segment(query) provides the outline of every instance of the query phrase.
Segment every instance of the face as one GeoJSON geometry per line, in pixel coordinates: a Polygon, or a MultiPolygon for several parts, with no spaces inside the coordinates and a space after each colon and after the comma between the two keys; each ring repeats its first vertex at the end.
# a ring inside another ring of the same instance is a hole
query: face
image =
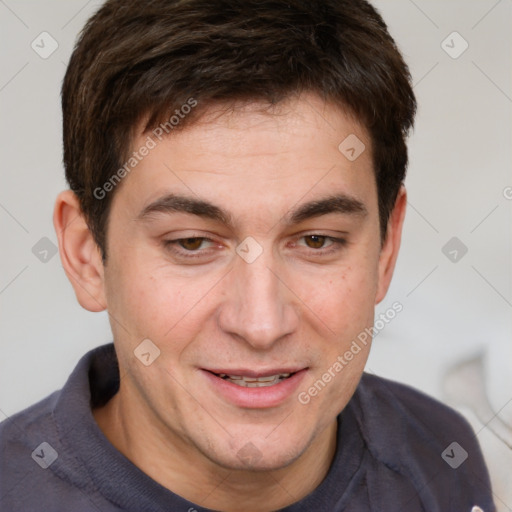
{"type": "MultiPolygon", "coordinates": [[[[224,114],[210,110],[200,121],[158,142],[119,186],[113,199],[108,228],[108,259],[104,271],[104,290],[122,373],[121,388],[159,430],[218,465],[229,468],[277,469],[292,463],[332,424],[355,390],[369,352],[368,343],[340,370],[336,364],[360,333],[373,324],[374,305],[385,293],[376,185],[372,168],[370,140],[364,128],[340,111],[312,96],[303,96],[281,105],[276,113],[265,111],[256,103],[224,114]],[[337,147],[349,134],[355,134],[367,147],[358,158],[351,162],[337,147]],[[144,352],[145,364],[134,354],[144,352]]],[[[134,150],[147,142],[147,132],[134,141],[134,150]]]]}

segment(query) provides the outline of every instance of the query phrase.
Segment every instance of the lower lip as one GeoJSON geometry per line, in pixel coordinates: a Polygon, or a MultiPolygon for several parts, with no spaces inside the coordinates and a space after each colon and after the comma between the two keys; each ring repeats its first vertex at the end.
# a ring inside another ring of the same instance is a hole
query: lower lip
{"type": "Polygon", "coordinates": [[[263,387],[243,387],[221,378],[210,372],[205,370],[201,370],[213,387],[216,393],[220,395],[229,402],[239,407],[248,408],[270,408],[278,406],[291,397],[297,389],[299,385],[306,373],[307,369],[304,369],[274,385],[263,387]]]}

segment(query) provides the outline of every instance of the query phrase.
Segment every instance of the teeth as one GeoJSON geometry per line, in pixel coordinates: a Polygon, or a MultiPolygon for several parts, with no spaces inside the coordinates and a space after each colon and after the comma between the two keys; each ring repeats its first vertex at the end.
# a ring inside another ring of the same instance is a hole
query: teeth
{"type": "Polygon", "coordinates": [[[270,376],[256,378],[252,377],[239,376],[235,375],[219,374],[219,377],[229,381],[242,387],[265,387],[277,384],[282,380],[287,378],[292,374],[288,373],[279,374],[270,376]]]}

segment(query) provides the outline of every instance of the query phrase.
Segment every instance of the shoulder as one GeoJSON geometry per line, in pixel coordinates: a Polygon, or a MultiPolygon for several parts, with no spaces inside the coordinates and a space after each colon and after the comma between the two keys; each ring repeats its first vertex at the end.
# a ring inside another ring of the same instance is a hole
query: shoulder
{"type": "Polygon", "coordinates": [[[3,476],[0,480],[0,504],[8,510],[30,510],[44,501],[42,490],[55,489],[60,483],[50,466],[54,465],[61,452],[58,433],[52,414],[56,402],[61,392],[57,391],[46,398],[26,409],[4,420],[0,425],[0,472],[3,476]]]}
{"type": "Polygon", "coordinates": [[[439,506],[465,510],[461,507],[478,505],[487,512],[494,510],[488,472],[475,434],[466,420],[456,411],[436,400],[408,386],[373,375],[364,374],[357,389],[352,402],[362,434],[369,451],[375,460],[409,480],[416,489],[428,510],[438,510],[439,506]]]}
{"type": "Polygon", "coordinates": [[[0,505],[0,509],[14,512],[30,510],[91,510],[92,502],[101,502],[104,506],[103,510],[118,510],[112,505],[106,504],[94,485],[86,469],[76,455],[76,447],[79,442],[87,447],[88,439],[76,433],[80,426],[91,420],[90,403],[91,396],[88,390],[88,376],[91,369],[90,364],[97,354],[101,355],[105,349],[100,348],[85,355],[80,361],[63,388],[24,410],[11,416],[0,423],[0,505]]]}
{"type": "Polygon", "coordinates": [[[365,415],[371,420],[378,414],[394,427],[402,431],[407,427],[412,428],[417,436],[425,436],[432,442],[440,446],[444,443],[448,435],[462,435],[474,439],[474,435],[470,426],[463,416],[448,406],[418,390],[407,385],[370,374],[364,373],[358,387],[357,392],[360,404],[365,415]]]}
{"type": "Polygon", "coordinates": [[[3,453],[19,450],[21,446],[25,446],[34,435],[40,435],[44,432],[51,433],[55,433],[55,426],[52,417],[52,413],[61,391],[55,391],[51,395],[27,408],[22,411],[12,415],[0,423],[0,445],[3,453]]]}

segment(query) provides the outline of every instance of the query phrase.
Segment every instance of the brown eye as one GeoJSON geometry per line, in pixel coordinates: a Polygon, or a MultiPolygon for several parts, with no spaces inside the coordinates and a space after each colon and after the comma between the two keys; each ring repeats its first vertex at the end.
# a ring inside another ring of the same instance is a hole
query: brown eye
{"type": "Polygon", "coordinates": [[[178,243],[182,247],[187,250],[192,251],[198,250],[201,246],[204,240],[204,238],[199,237],[196,237],[192,238],[188,238],[180,239],[178,243]]]}
{"type": "Polygon", "coordinates": [[[327,238],[326,236],[318,235],[309,235],[304,237],[305,239],[306,245],[311,248],[318,249],[322,248],[323,247],[325,243],[327,238]]]}

